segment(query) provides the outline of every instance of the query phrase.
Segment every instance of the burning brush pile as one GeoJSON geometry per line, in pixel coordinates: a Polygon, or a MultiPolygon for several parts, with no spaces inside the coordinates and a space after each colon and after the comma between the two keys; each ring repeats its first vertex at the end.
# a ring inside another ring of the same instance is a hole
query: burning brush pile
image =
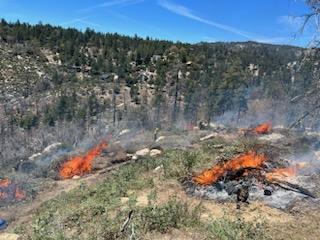
{"type": "Polygon", "coordinates": [[[1,180],[0,181],[0,206],[3,206],[8,204],[11,203],[19,202],[25,200],[27,196],[26,197],[26,193],[23,189],[23,186],[20,186],[22,185],[18,183],[9,179],[3,179],[1,180]]]}
{"type": "Polygon", "coordinates": [[[64,179],[68,179],[73,177],[76,176],[81,176],[90,173],[92,170],[92,164],[95,158],[99,156],[108,145],[105,141],[102,141],[101,143],[96,146],[95,146],[86,153],[85,154],[71,157],[70,159],[64,162],[60,168],[59,173],[60,178],[64,179]]]}
{"type": "MultiPolygon", "coordinates": [[[[315,198],[314,194],[304,187],[306,183],[299,179],[307,179],[302,177],[303,173],[307,171],[311,166],[301,162],[293,165],[290,161],[282,159],[277,155],[273,154],[271,149],[266,146],[251,150],[238,155],[231,159],[218,161],[218,163],[211,168],[206,170],[190,179],[185,183],[186,191],[190,194],[220,201],[232,200],[233,201],[248,203],[250,201],[261,200],[274,207],[281,208],[285,208],[298,199],[309,198],[315,198]]],[[[249,131],[257,135],[262,134],[268,134],[271,130],[271,124],[267,123],[259,126],[249,131]]]]}
{"type": "Polygon", "coordinates": [[[104,140],[99,143],[83,153],[73,154],[69,156],[63,156],[62,161],[57,161],[57,166],[52,167],[57,170],[55,171],[57,174],[54,179],[60,180],[76,178],[107,169],[109,167],[126,162],[131,159],[127,155],[126,151],[119,145],[108,142],[104,140]]]}

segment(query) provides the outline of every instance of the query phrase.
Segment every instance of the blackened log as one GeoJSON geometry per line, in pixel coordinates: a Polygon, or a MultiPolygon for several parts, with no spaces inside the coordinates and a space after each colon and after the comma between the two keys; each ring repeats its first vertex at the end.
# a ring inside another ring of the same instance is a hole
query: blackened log
{"type": "Polygon", "coordinates": [[[271,183],[276,185],[286,190],[292,191],[303,194],[310,197],[315,198],[316,198],[316,196],[308,190],[296,184],[295,184],[280,180],[272,180],[272,182],[271,183]]]}

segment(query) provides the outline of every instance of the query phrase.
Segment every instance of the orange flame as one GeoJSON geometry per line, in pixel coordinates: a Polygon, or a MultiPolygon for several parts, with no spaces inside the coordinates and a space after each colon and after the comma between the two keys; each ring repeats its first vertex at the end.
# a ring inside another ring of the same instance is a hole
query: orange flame
{"type": "Polygon", "coordinates": [[[93,148],[88,151],[85,155],[81,156],[76,156],[72,158],[68,161],[63,164],[60,170],[60,175],[63,179],[67,179],[71,178],[76,175],[81,176],[85,174],[90,172],[92,168],[92,162],[95,158],[101,154],[103,150],[107,147],[107,143],[106,142],[102,142],[93,148]]]}
{"type": "Polygon", "coordinates": [[[11,180],[9,179],[4,179],[0,180],[0,186],[1,188],[5,188],[9,187],[10,183],[11,185],[11,180]]]}
{"type": "Polygon", "coordinates": [[[269,122],[265,122],[267,123],[263,123],[259,125],[255,128],[254,129],[253,131],[258,134],[265,134],[269,133],[272,127],[272,124],[269,122]]]}
{"type": "Polygon", "coordinates": [[[304,167],[305,167],[306,164],[304,163],[299,163],[295,165],[287,168],[283,168],[275,169],[274,171],[267,173],[266,174],[266,178],[270,181],[278,179],[281,179],[293,177],[297,175],[298,170],[304,167]]]}
{"type": "Polygon", "coordinates": [[[16,185],[9,179],[2,179],[4,180],[0,180],[0,200],[6,200],[9,198],[11,198],[12,192],[11,192],[13,188],[14,193],[12,197],[13,198],[14,196],[14,200],[19,201],[23,200],[26,198],[26,194],[16,185]]]}
{"type": "Polygon", "coordinates": [[[24,192],[18,188],[16,188],[15,193],[15,199],[19,201],[23,200],[23,198],[24,200],[26,196],[24,192]]]}
{"type": "Polygon", "coordinates": [[[212,168],[208,170],[206,170],[199,175],[193,178],[193,180],[197,183],[201,185],[210,185],[217,181],[219,178],[223,176],[225,172],[230,171],[236,171],[245,168],[256,168],[261,167],[266,160],[267,159],[265,155],[263,154],[258,154],[254,151],[250,151],[246,153],[238,156],[234,158],[222,165],[217,165],[212,168]]]}

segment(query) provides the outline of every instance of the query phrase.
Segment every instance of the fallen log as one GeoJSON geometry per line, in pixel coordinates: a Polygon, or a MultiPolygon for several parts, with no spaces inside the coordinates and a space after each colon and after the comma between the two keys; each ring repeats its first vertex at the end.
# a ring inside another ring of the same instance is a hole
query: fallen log
{"type": "Polygon", "coordinates": [[[286,190],[295,192],[300,193],[307,196],[312,198],[316,198],[316,196],[308,190],[296,184],[295,184],[281,180],[275,179],[273,179],[273,180],[268,183],[270,183],[282,188],[286,190]]]}

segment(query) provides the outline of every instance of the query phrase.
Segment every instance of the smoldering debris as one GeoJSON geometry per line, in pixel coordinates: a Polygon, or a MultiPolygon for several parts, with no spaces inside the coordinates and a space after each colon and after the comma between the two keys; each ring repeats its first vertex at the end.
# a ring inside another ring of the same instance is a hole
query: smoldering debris
{"type": "Polygon", "coordinates": [[[263,136],[248,134],[242,135],[257,142],[255,149],[245,153],[240,154],[231,159],[218,159],[216,164],[210,169],[206,170],[192,178],[186,179],[183,183],[185,189],[188,194],[195,196],[218,201],[228,201],[241,202],[262,201],[268,205],[276,208],[285,209],[298,201],[311,198],[316,198],[316,186],[312,183],[311,179],[317,172],[320,168],[320,160],[310,139],[299,134],[286,132],[282,128],[281,133],[272,131],[268,128],[268,132],[263,131],[263,136]]]}

